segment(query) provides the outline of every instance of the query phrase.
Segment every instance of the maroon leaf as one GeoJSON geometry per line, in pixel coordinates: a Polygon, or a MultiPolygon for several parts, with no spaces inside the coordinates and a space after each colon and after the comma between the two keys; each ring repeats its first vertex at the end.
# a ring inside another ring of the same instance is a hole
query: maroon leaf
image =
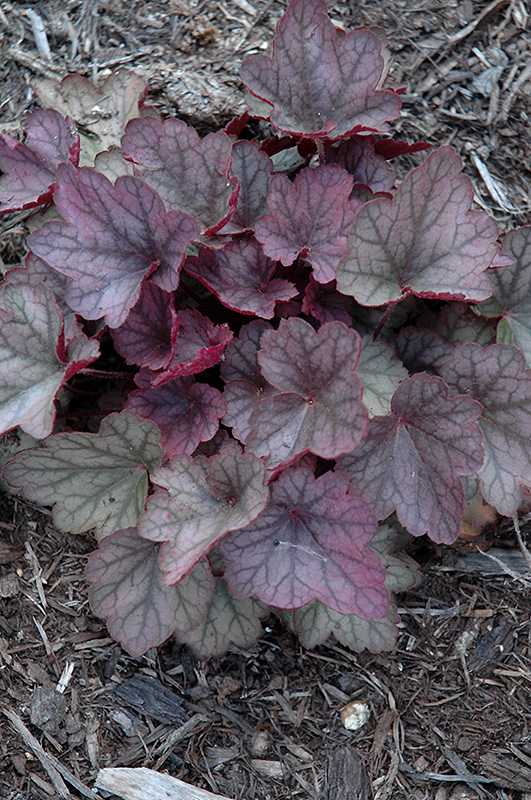
{"type": "Polygon", "coordinates": [[[337,31],[328,16],[325,0],[291,0],[287,11],[278,23],[271,57],[261,55],[250,58],[242,64],[241,74],[242,80],[253,95],[261,100],[259,115],[269,119],[273,125],[282,131],[315,138],[320,137],[335,140],[363,130],[388,131],[387,121],[397,118],[400,108],[400,98],[391,90],[379,88],[387,67],[381,54],[382,48],[378,37],[367,28],[359,28],[338,39],[337,31]]]}
{"type": "Polygon", "coordinates": [[[360,208],[351,227],[348,240],[349,254],[340,263],[337,270],[338,290],[354,297],[363,305],[376,306],[396,302],[409,294],[432,298],[476,301],[486,299],[492,292],[492,282],[485,272],[496,252],[497,226],[493,219],[481,211],[468,212],[473,199],[472,185],[469,179],[461,174],[461,159],[451,147],[442,147],[430,154],[422,165],[409,173],[398,188],[392,200],[383,198],[370,201],[360,208]]]}
{"type": "Polygon", "coordinates": [[[375,153],[375,138],[371,136],[354,136],[336,147],[325,147],[325,163],[338,164],[348,171],[353,177],[355,184],[359,183],[367,185],[373,192],[391,192],[395,183],[395,174],[393,170],[388,164],[384,156],[375,153]]]}
{"type": "Polygon", "coordinates": [[[245,314],[252,314],[268,319],[274,317],[276,301],[282,300],[286,301],[297,295],[298,291],[293,284],[285,280],[274,277],[276,263],[267,257],[254,237],[245,236],[232,241],[221,250],[202,249],[197,257],[189,257],[185,263],[186,271],[197,278],[217,296],[225,306],[245,314]]]}
{"type": "Polygon", "coordinates": [[[166,213],[162,201],[143,181],[131,176],[118,178],[114,187],[107,178],[88,168],[77,169],[67,164],[59,166],[58,187],[53,197],[65,222],[50,222],[28,237],[28,246],[56,270],[72,279],[66,290],[66,299],[71,308],[88,319],[98,319],[104,316],[109,327],[120,327],[139,297],[141,285],[145,278],[158,268],[154,278],[161,288],[170,291],[176,287],[188,243],[197,236],[198,229],[192,218],[179,212],[166,213]]]}
{"type": "Polygon", "coordinates": [[[128,364],[134,364],[154,370],[164,369],[173,358],[178,328],[177,317],[173,302],[173,295],[164,291],[151,281],[145,281],[140,297],[123,324],[112,331],[112,335],[116,349],[125,359],[128,364]]]}
{"type": "Polygon", "coordinates": [[[386,159],[389,160],[399,156],[423,151],[432,147],[428,142],[419,142],[409,143],[401,140],[385,139],[375,140],[375,153],[381,155],[386,159]]]}
{"type": "Polygon", "coordinates": [[[367,435],[357,451],[338,460],[338,469],[352,477],[351,490],[361,495],[370,505],[378,519],[384,519],[396,509],[399,521],[416,537],[426,533],[435,541],[450,543],[457,538],[465,505],[463,488],[459,476],[471,474],[482,465],[481,431],[475,420],[481,415],[481,406],[469,397],[450,397],[444,380],[421,373],[402,381],[392,398],[390,414],[385,417],[374,417],[370,422],[367,435]]]}
{"type": "Polygon", "coordinates": [[[26,125],[26,141],[24,145],[6,134],[0,135],[0,170],[4,173],[0,178],[0,214],[22,209],[31,208],[51,201],[56,178],[58,164],[71,160],[76,165],[79,154],[79,139],[74,123],[69,118],[65,120],[57,111],[38,109],[29,116],[26,125]]]}
{"type": "Polygon", "coordinates": [[[249,141],[242,140],[235,143],[232,149],[232,162],[230,174],[238,179],[240,184],[240,191],[236,208],[232,217],[219,233],[224,234],[230,234],[253,229],[255,220],[267,212],[266,198],[269,191],[271,177],[273,170],[273,163],[267,154],[256,144],[249,141]]]}
{"type": "Polygon", "coordinates": [[[219,419],[226,413],[226,404],[218,390],[206,384],[199,383],[191,376],[174,379],[157,388],[151,388],[149,373],[142,372],[135,377],[136,383],[142,388],[129,394],[125,407],[141,418],[149,419],[157,424],[161,432],[161,442],[166,458],[181,453],[192,454],[200,442],[207,441],[214,436],[219,426],[219,419]]]}
{"type": "Polygon", "coordinates": [[[255,320],[242,327],[237,338],[232,339],[227,346],[224,355],[224,359],[220,369],[222,379],[226,382],[238,380],[246,380],[261,388],[265,387],[267,383],[262,374],[258,360],[261,338],[264,332],[274,330],[270,324],[262,320],[255,320]]]}
{"type": "Polygon", "coordinates": [[[201,456],[194,459],[186,455],[174,456],[169,467],[158,469],[153,476],[153,482],[162,489],[149,498],[146,510],[139,521],[139,533],[146,539],[163,542],[159,564],[166,574],[165,581],[169,585],[179,582],[226,532],[244,527],[254,520],[261,513],[267,502],[269,494],[265,481],[265,471],[262,461],[251,454],[244,455],[235,443],[222,448],[220,454],[208,459],[201,456]]]}
{"type": "Polygon", "coordinates": [[[153,386],[157,387],[177,377],[198,373],[218,363],[222,357],[224,348],[232,338],[232,334],[227,323],[217,327],[207,318],[195,310],[186,309],[178,312],[178,331],[175,343],[175,349],[173,358],[164,371],[155,374],[152,381],[153,386]]]}
{"type": "Polygon", "coordinates": [[[531,370],[526,369],[525,359],[521,351],[514,347],[498,344],[483,348],[475,344],[466,344],[456,348],[451,359],[443,366],[442,375],[452,390],[468,394],[484,406],[479,422],[484,435],[485,461],[478,471],[483,497],[503,515],[511,516],[516,513],[522,498],[522,485],[531,487],[531,370]]]}
{"type": "Polygon", "coordinates": [[[271,397],[263,397],[249,420],[252,431],[246,441],[247,450],[266,458],[269,470],[291,462],[299,455],[309,451],[324,458],[336,458],[339,454],[351,452],[358,446],[367,428],[367,413],[361,401],[361,383],[354,373],[361,351],[361,339],[355,331],[338,322],[327,323],[315,332],[309,323],[297,318],[281,321],[279,330],[263,333],[258,359],[265,379],[281,393],[271,397]]]}
{"type": "Polygon", "coordinates": [[[351,298],[345,296],[337,291],[335,280],[325,284],[317,283],[311,275],[305,291],[302,306],[302,312],[313,316],[316,320],[322,324],[333,321],[339,321],[344,323],[350,327],[352,323],[351,309],[353,304],[351,298]]]}
{"type": "Polygon", "coordinates": [[[441,367],[451,356],[455,346],[446,340],[438,333],[430,329],[408,326],[401,329],[394,341],[395,350],[398,357],[410,373],[426,371],[432,374],[440,374],[441,367]]]}
{"type": "Polygon", "coordinates": [[[138,657],[152,647],[160,645],[177,629],[187,631],[199,625],[205,618],[208,604],[214,593],[214,580],[206,561],[198,563],[193,571],[176,586],[167,586],[163,581],[163,573],[158,564],[159,546],[140,538],[135,528],[128,528],[108,536],[101,541],[98,549],[91,554],[86,565],[85,575],[90,584],[89,599],[94,614],[106,618],[109,633],[132,657],[138,657]]]}
{"type": "Polygon", "coordinates": [[[348,614],[355,613],[365,619],[383,618],[387,611],[390,596],[384,585],[385,574],[379,559],[368,545],[377,528],[376,522],[368,506],[359,498],[348,493],[348,478],[329,472],[316,479],[307,466],[285,470],[271,487],[272,502],[256,521],[240,532],[228,534],[218,545],[221,554],[227,562],[224,576],[235,597],[249,597],[255,595],[264,602],[280,608],[297,608],[316,598],[340,613],[348,614]]]}
{"type": "Polygon", "coordinates": [[[162,198],[167,209],[187,212],[199,223],[202,233],[213,234],[220,230],[234,213],[238,197],[239,185],[237,178],[230,176],[232,144],[225,132],[210,133],[201,141],[196,131],[180,120],[172,119],[163,122],[152,117],[133,119],[127,126],[125,135],[122,139],[122,147],[127,157],[145,168],[139,173],[162,198]]]}
{"type": "Polygon", "coordinates": [[[273,177],[267,203],[270,213],[255,222],[255,237],[263,244],[266,255],[275,260],[280,260],[285,267],[291,265],[299,254],[313,266],[315,280],[321,283],[327,283],[335,278],[335,270],[340,260],[347,252],[347,233],[356,212],[362,201],[349,199],[354,179],[342,168],[336,165],[324,165],[313,169],[305,168],[297,175],[294,183],[285,175],[280,174],[273,177]]]}

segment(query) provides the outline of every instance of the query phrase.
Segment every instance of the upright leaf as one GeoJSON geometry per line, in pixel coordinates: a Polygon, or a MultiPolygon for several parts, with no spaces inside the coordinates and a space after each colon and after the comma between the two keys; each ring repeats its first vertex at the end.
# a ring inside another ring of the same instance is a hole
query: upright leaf
{"type": "Polygon", "coordinates": [[[461,159],[451,147],[442,147],[429,155],[421,166],[411,171],[401,183],[392,199],[383,198],[370,201],[360,208],[351,227],[348,241],[349,253],[338,266],[337,279],[339,291],[354,296],[361,305],[376,306],[397,302],[408,294],[431,298],[478,301],[486,299],[492,292],[493,284],[485,271],[496,254],[497,226],[493,219],[481,211],[468,211],[474,197],[470,180],[461,173],[461,159]]]}
{"type": "Polygon", "coordinates": [[[119,529],[134,526],[144,506],[148,488],[147,475],[160,465],[162,456],[157,425],[147,420],[141,421],[128,411],[105,417],[97,434],[81,433],[60,433],[49,437],[42,448],[19,453],[4,469],[4,477],[11,486],[21,489],[27,499],[45,506],[53,506],[54,525],[60,530],[80,533],[95,527],[96,535],[101,538],[119,529]]]}

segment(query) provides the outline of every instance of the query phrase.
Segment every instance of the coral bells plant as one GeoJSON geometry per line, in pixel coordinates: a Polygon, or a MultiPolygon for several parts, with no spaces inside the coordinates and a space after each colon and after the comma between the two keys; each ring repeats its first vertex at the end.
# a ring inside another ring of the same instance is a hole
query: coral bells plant
{"type": "Polygon", "coordinates": [[[0,212],[32,208],[25,265],[8,271],[0,288],[0,414],[5,482],[30,500],[51,507],[56,528],[76,533],[92,531],[98,542],[86,568],[92,608],[126,650],[135,657],[173,636],[203,657],[252,646],[269,614],[280,616],[308,647],[333,636],[350,648],[376,652],[394,647],[398,617],[392,594],[418,584],[419,570],[403,550],[413,535],[451,545],[460,533],[466,500],[479,493],[502,515],[516,515],[531,474],[531,227],[511,231],[499,246],[495,221],[483,211],[471,210],[474,192],[452,147],[434,149],[398,183],[392,165],[394,157],[428,148],[391,139],[389,124],[400,114],[400,90],[388,84],[390,61],[382,30],[361,28],[342,35],[329,19],[324,0],[292,0],[279,23],[270,55],[255,55],[241,66],[250,111],[204,139],[180,119],[163,120],[145,103],[146,87],[138,76],[121,69],[99,89],[78,75],[34,84],[42,107],[29,116],[24,143],[0,136],[0,212]],[[272,134],[262,141],[249,137],[248,116],[268,121],[272,134]]]}

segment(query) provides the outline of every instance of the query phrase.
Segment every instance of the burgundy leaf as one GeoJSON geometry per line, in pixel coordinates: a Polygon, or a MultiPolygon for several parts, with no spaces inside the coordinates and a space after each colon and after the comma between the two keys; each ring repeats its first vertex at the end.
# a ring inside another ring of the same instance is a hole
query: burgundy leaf
{"type": "Polygon", "coordinates": [[[299,292],[293,284],[285,280],[274,277],[276,263],[267,257],[254,237],[245,236],[234,240],[221,250],[202,249],[197,257],[189,257],[185,263],[186,271],[197,278],[217,296],[225,306],[245,314],[252,314],[268,319],[274,317],[276,300],[289,300],[299,292]]]}
{"type": "Polygon", "coordinates": [[[392,192],[396,177],[394,171],[388,164],[384,156],[375,153],[375,138],[371,136],[353,136],[336,147],[329,146],[325,148],[325,163],[338,164],[348,171],[353,177],[355,184],[359,183],[367,185],[373,192],[392,192]]]}
{"type": "Polygon", "coordinates": [[[157,387],[177,377],[198,373],[218,363],[222,357],[224,349],[233,336],[227,324],[216,326],[206,317],[195,310],[186,309],[178,312],[178,331],[175,343],[175,349],[173,358],[164,371],[154,375],[152,385],[157,387]]]}
{"type": "Polygon", "coordinates": [[[199,223],[202,233],[213,234],[220,230],[233,214],[238,199],[239,185],[237,178],[230,176],[232,144],[225,132],[210,133],[201,141],[196,131],[180,120],[170,119],[163,122],[152,117],[133,119],[127,126],[125,135],[122,139],[122,148],[128,158],[144,167],[140,174],[161,197],[168,209],[182,211],[189,214],[199,223]]]}
{"type": "Polygon", "coordinates": [[[140,297],[123,324],[112,331],[112,335],[116,349],[125,359],[128,364],[134,364],[154,370],[164,369],[173,358],[178,328],[177,317],[173,302],[173,295],[164,291],[151,281],[145,281],[140,297]]]}
{"type": "Polygon", "coordinates": [[[238,179],[240,184],[240,191],[236,208],[232,217],[219,233],[224,234],[231,234],[253,229],[255,220],[267,212],[266,198],[269,191],[271,177],[273,170],[273,163],[267,154],[255,143],[243,140],[235,143],[232,149],[232,162],[230,174],[238,179]]]}
{"type": "Polygon", "coordinates": [[[63,118],[57,111],[38,109],[29,116],[26,125],[26,141],[24,145],[6,134],[0,135],[0,170],[4,173],[0,178],[0,214],[33,207],[51,202],[55,183],[58,165],[69,160],[76,164],[79,153],[79,139],[73,120],[63,118]]]}
{"type": "Polygon", "coordinates": [[[337,31],[328,16],[325,0],[290,0],[287,11],[278,23],[271,57],[260,55],[250,58],[242,65],[241,76],[244,83],[253,95],[261,101],[259,115],[269,119],[274,126],[284,132],[304,135],[312,138],[323,137],[334,140],[365,130],[384,132],[388,130],[387,122],[399,116],[400,100],[397,94],[391,90],[379,88],[386,67],[379,38],[367,28],[359,28],[338,39],[337,31]]]}
{"type": "Polygon", "coordinates": [[[353,304],[351,298],[345,296],[337,291],[335,280],[325,284],[317,283],[310,275],[310,279],[306,287],[302,305],[302,312],[313,316],[321,325],[333,321],[339,321],[344,323],[350,327],[352,323],[351,309],[353,304]]]}
{"type": "Polygon", "coordinates": [[[280,608],[297,608],[316,598],[340,613],[348,614],[355,613],[365,619],[383,618],[387,611],[390,596],[384,585],[385,574],[379,559],[368,545],[377,528],[376,522],[368,506],[359,498],[348,493],[348,478],[328,472],[315,480],[312,471],[305,467],[286,469],[271,487],[272,497],[271,503],[256,521],[243,530],[226,536],[218,545],[221,554],[227,562],[224,576],[235,597],[249,597],[255,595],[264,602],[280,608]]]}
{"type": "Polygon", "coordinates": [[[389,160],[399,156],[423,151],[432,147],[428,142],[419,142],[409,143],[401,140],[385,139],[375,140],[375,154],[382,155],[385,159],[389,160]]]}
{"type": "Polygon", "coordinates": [[[166,458],[180,453],[193,454],[200,442],[207,441],[214,436],[219,426],[219,419],[226,413],[226,405],[219,391],[207,384],[197,383],[192,375],[172,380],[157,388],[151,388],[150,376],[142,371],[135,378],[140,389],[129,394],[125,407],[141,418],[149,419],[157,424],[161,432],[161,442],[166,458]]]}
{"type": "Polygon", "coordinates": [[[451,147],[442,147],[430,154],[422,165],[409,173],[398,188],[392,200],[384,198],[370,201],[360,208],[351,227],[348,240],[349,254],[340,263],[337,270],[338,290],[354,297],[363,305],[376,306],[396,302],[409,294],[425,297],[458,300],[485,300],[492,292],[492,282],[485,271],[496,253],[497,226],[493,219],[481,211],[468,211],[473,199],[471,180],[461,174],[461,159],[451,147]]]}
{"type": "Polygon", "coordinates": [[[153,476],[153,483],[163,488],[149,498],[146,510],[139,522],[139,532],[144,538],[164,543],[160,557],[160,566],[166,572],[165,581],[169,585],[179,582],[226,532],[244,527],[254,520],[261,513],[267,502],[269,494],[265,481],[265,471],[262,461],[251,454],[243,455],[237,444],[229,444],[222,448],[220,454],[208,459],[201,456],[194,459],[186,455],[174,456],[169,467],[158,469],[153,476]]]}
{"type": "Polygon", "coordinates": [[[89,597],[92,610],[96,615],[106,618],[109,633],[132,657],[138,657],[152,647],[160,645],[177,629],[184,631],[190,630],[203,622],[214,591],[214,580],[206,561],[198,563],[193,571],[176,586],[167,586],[163,581],[164,574],[158,564],[159,546],[140,537],[134,527],[115,532],[101,541],[98,549],[91,554],[86,565],[85,575],[90,584],[89,597]]]}
{"type": "Polygon", "coordinates": [[[426,371],[431,374],[440,374],[441,367],[451,356],[455,346],[446,340],[438,333],[430,329],[408,326],[401,329],[395,338],[394,345],[396,354],[410,373],[414,373],[426,371]]]}
{"type": "Polygon", "coordinates": [[[274,330],[270,324],[262,320],[254,320],[241,328],[238,337],[231,340],[225,350],[223,363],[220,368],[222,379],[226,382],[238,380],[247,380],[262,389],[268,384],[262,374],[258,360],[261,338],[264,332],[274,330]]]}
{"type": "Polygon", "coordinates": [[[316,333],[309,323],[297,318],[281,321],[279,330],[263,333],[258,359],[265,379],[282,393],[272,397],[262,397],[249,422],[252,430],[246,441],[247,450],[266,458],[269,470],[291,462],[299,455],[308,451],[328,459],[353,451],[362,439],[367,427],[367,412],[361,401],[362,387],[354,372],[361,351],[361,339],[355,331],[338,322],[326,323],[316,333]]]}
{"type": "Polygon", "coordinates": [[[511,516],[516,513],[522,498],[522,484],[527,487],[531,486],[531,370],[527,369],[523,354],[515,347],[498,344],[483,348],[475,344],[466,344],[456,348],[451,359],[443,366],[442,375],[452,391],[468,394],[484,407],[479,421],[484,437],[485,461],[478,471],[483,497],[503,515],[511,516]]]}
{"type": "Polygon", "coordinates": [[[129,176],[118,178],[114,187],[107,178],[88,168],[77,169],[67,164],[59,166],[58,187],[53,198],[65,222],[50,222],[28,237],[28,246],[56,270],[72,279],[66,290],[66,299],[71,308],[88,319],[98,319],[104,316],[109,327],[119,327],[139,298],[142,281],[158,267],[154,278],[161,288],[170,291],[176,287],[188,243],[197,236],[197,226],[192,218],[179,212],[166,212],[158,195],[139,179],[129,176]]]}
{"type": "Polygon", "coordinates": [[[324,165],[313,169],[305,168],[296,176],[294,184],[286,175],[278,174],[273,177],[267,203],[270,213],[257,220],[255,224],[255,237],[263,244],[266,255],[275,260],[280,260],[284,266],[290,266],[299,254],[312,265],[315,279],[320,283],[327,283],[335,278],[336,265],[347,252],[347,238],[348,230],[361,201],[349,199],[354,180],[343,168],[336,165],[324,165]]]}
{"type": "Polygon", "coordinates": [[[357,451],[338,460],[338,469],[352,477],[351,490],[361,495],[370,505],[378,519],[384,519],[396,509],[399,521],[416,537],[426,533],[436,542],[451,543],[457,538],[465,505],[463,488],[459,476],[471,474],[481,466],[483,459],[481,430],[475,421],[481,415],[481,406],[468,396],[451,397],[444,380],[421,373],[402,381],[392,398],[390,415],[383,417],[374,417],[370,422],[367,435],[357,451]]]}
{"type": "Polygon", "coordinates": [[[231,427],[233,436],[243,443],[252,431],[249,420],[252,414],[257,408],[261,399],[278,394],[277,390],[270,386],[263,388],[249,380],[235,380],[226,383],[223,394],[223,398],[226,404],[227,410],[223,419],[224,425],[231,427]]]}

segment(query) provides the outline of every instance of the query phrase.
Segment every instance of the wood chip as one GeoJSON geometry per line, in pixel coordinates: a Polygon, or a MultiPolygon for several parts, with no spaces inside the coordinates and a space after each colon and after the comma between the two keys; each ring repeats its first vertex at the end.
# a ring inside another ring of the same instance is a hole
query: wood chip
{"type": "Polygon", "coordinates": [[[96,787],[112,793],[125,800],[177,800],[229,800],[231,799],[193,786],[173,777],[145,768],[132,769],[128,768],[107,768],[99,771],[96,780],[96,787]]]}

